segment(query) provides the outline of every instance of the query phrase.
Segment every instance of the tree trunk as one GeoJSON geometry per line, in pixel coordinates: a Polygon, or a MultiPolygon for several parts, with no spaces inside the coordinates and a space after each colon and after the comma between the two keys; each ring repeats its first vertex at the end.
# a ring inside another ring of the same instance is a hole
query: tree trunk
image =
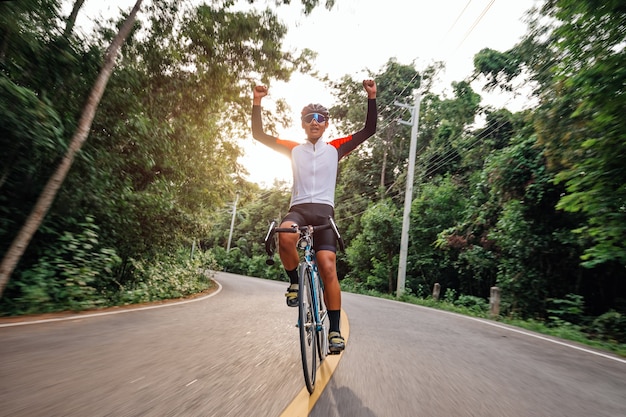
{"type": "Polygon", "coordinates": [[[72,138],[68,149],[58,168],[49,180],[43,190],[26,222],[12,243],[0,265],[0,298],[13,271],[31,240],[33,235],[37,231],[54,200],[73,162],[75,156],[86,140],[97,108],[114,67],[117,55],[126,38],[130,32],[135,21],[136,15],[143,0],[137,0],[132,10],[106,52],[103,66],[88,97],[76,130],[72,138]]]}
{"type": "Polygon", "coordinates": [[[64,33],[64,37],[67,38],[70,36],[74,28],[77,16],[80,9],[84,3],[84,0],[76,0],[73,7],[72,11],[66,22],[66,27],[64,33]]]}

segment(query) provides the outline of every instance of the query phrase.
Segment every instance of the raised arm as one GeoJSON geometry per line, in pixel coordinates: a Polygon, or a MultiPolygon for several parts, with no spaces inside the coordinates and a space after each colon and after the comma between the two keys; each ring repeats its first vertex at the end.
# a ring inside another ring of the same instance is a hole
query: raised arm
{"type": "MultiPolygon", "coordinates": [[[[360,132],[356,132],[360,135],[361,133],[366,136],[361,141],[361,142],[365,140],[371,136],[376,132],[377,122],[377,110],[376,105],[377,87],[375,81],[371,79],[363,80],[363,86],[367,93],[368,97],[368,108],[365,125],[364,129],[360,132]]],[[[360,138],[356,139],[359,140],[360,138]]]]}
{"type": "Polygon", "coordinates": [[[251,122],[252,136],[255,139],[269,147],[288,156],[291,156],[291,149],[297,144],[295,143],[281,140],[274,136],[268,134],[263,131],[261,100],[269,93],[267,87],[263,86],[255,86],[253,90],[253,102],[251,122]]]}
{"type": "Polygon", "coordinates": [[[254,87],[253,92],[253,105],[257,106],[261,106],[261,102],[262,98],[266,96],[268,93],[268,88],[265,86],[259,85],[254,87]]]}
{"type": "Polygon", "coordinates": [[[275,137],[268,135],[264,132],[261,114],[261,101],[268,93],[267,87],[258,85],[253,88],[253,104],[251,125],[253,138],[269,146],[275,142],[275,137]]]}
{"type": "Polygon", "coordinates": [[[376,84],[374,80],[369,79],[363,81],[363,85],[367,93],[368,97],[368,99],[376,99],[377,91],[377,89],[376,84]]]}
{"type": "Polygon", "coordinates": [[[346,155],[370,137],[376,132],[377,124],[377,115],[376,98],[377,90],[375,81],[370,79],[371,80],[363,80],[363,86],[368,95],[367,106],[367,114],[364,128],[350,136],[332,142],[333,146],[337,147],[339,154],[339,159],[346,155]]]}

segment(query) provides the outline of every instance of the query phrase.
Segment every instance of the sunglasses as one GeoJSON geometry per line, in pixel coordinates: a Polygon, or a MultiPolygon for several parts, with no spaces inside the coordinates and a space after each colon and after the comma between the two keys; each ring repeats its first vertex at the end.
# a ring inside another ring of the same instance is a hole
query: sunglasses
{"type": "Polygon", "coordinates": [[[318,124],[322,124],[325,123],[328,119],[327,117],[322,114],[318,113],[310,113],[303,116],[302,117],[302,121],[303,121],[308,124],[310,124],[314,119],[318,124]]]}

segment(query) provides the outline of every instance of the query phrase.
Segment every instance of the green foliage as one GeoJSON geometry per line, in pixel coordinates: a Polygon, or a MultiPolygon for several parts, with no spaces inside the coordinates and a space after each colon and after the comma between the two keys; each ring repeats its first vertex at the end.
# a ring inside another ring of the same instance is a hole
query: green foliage
{"type": "MultiPolygon", "coordinates": [[[[401,64],[391,58],[378,74],[370,73],[371,77],[377,80],[377,97],[379,121],[376,135],[360,146],[340,164],[340,172],[336,199],[339,219],[360,214],[367,208],[372,196],[377,195],[377,200],[389,197],[395,198],[396,191],[404,188],[403,173],[409,150],[410,127],[394,123],[381,123],[398,116],[398,107],[391,105],[396,101],[412,102],[412,89],[419,87],[425,78],[433,76],[427,70],[422,74],[418,73],[413,65],[401,64]]],[[[346,76],[337,83],[331,83],[338,105],[331,107],[332,122],[343,135],[351,134],[362,128],[367,108],[365,104],[361,82],[346,76]]],[[[346,230],[349,238],[357,231],[346,230]]]]}
{"type": "MultiPolygon", "coordinates": [[[[50,172],[50,166],[59,156],[64,146],[62,138],[64,133],[62,121],[49,100],[40,98],[31,90],[17,85],[4,75],[0,73],[0,147],[3,151],[0,155],[0,236],[16,230],[16,225],[22,222],[28,211],[14,208],[34,204],[35,194],[39,189],[37,185],[39,175],[50,172]]],[[[10,243],[10,239],[0,239],[0,252],[4,252],[10,243]]]]}
{"type": "Polygon", "coordinates": [[[205,290],[211,286],[209,271],[216,269],[217,265],[210,253],[196,252],[192,259],[187,251],[179,251],[175,256],[167,257],[160,257],[149,261],[132,259],[131,262],[136,272],[137,281],[130,285],[122,287],[116,294],[117,304],[125,304],[179,298],[194,294],[205,290]]]}
{"type": "Polygon", "coordinates": [[[534,22],[535,30],[530,33],[525,44],[526,60],[531,63],[535,78],[539,81],[538,94],[541,101],[537,113],[539,140],[545,147],[551,169],[558,170],[557,180],[565,184],[567,192],[559,202],[558,208],[571,212],[584,214],[585,223],[575,231],[592,242],[581,258],[584,266],[589,267],[612,262],[626,263],[626,212],[624,208],[626,193],[623,179],[626,175],[625,142],[623,133],[626,128],[623,110],[626,106],[623,88],[626,77],[626,51],[623,47],[624,37],[624,7],[620,1],[599,2],[579,2],[563,0],[547,2],[534,22]],[[547,20],[553,23],[547,28],[541,24],[547,20]]]}
{"type": "Polygon", "coordinates": [[[7,291],[10,296],[10,300],[3,299],[3,310],[19,314],[37,313],[64,310],[80,310],[98,307],[107,303],[107,298],[104,292],[107,281],[114,280],[114,271],[122,263],[115,250],[100,246],[98,236],[98,226],[94,224],[94,218],[88,217],[77,225],[78,233],[66,231],[50,246],[30,269],[20,272],[20,276],[12,282],[7,291]]]}
{"type": "Polygon", "coordinates": [[[241,249],[236,247],[227,252],[223,247],[213,247],[208,251],[214,259],[219,269],[226,272],[274,280],[284,281],[286,277],[278,259],[275,263],[272,267],[266,264],[267,256],[257,254],[250,256],[246,256],[241,249]]]}
{"type": "Polygon", "coordinates": [[[449,288],[444,291],[442,300],[447,303],[454,304],[455,301],[457,297],[457,291],[453,288],[449,288]]]}
{"type": "Polygon", "coordinates": [[[498,86],[510,92],[513,88],[510,83],[515,78],[520,75],[522,67],[520,57],[513,51],[503,53],[489,48],[484,48],[474,56],[474,61],[475,73],[483,75],[487,78],[486,89],[493,89],[498,86]]]}
{"type": "Polygon", "coordinates": [[[603,340],[612,341],[623,344],[626,344],[626,315],[623,314],[614,310],[611,310],[595,318],[590,326],[592,334],[603,340]]]}
{"type": "Polygon", "coordinates": [[[574,294],[567,294],[564,299],[548,299],[548,307],[546,311],[549,314],[548,318],[552,324],[557,325],[562,327],[567,324],[579,324],[582,322],[582,318],[584,311],[584,299],[582,296],[574,294]]]}
{"type": "MultiPolygon", "coordinates": [[[[320,5],[320,0],[300,0],[304,8],[304,14],[309,15],[314,9],[320,5]]],[[[324,7],[329,10],[331,10],[335,3],[335,0],[326,0],[324,3],[324,7]]],[[[277,6],[283,4],[291,4],[291,0],[274,0],[274,2],[277,6]]],[[[255,0],[247,0],[251,4],[255,2],[255,0]]]]}
{"type": "Polygon", "coordinates": [[[456,306],[463,307],[468,309],[480,315],[486,315],[489,311],[489,303],[486,299],[474,296],[468,295],[461,295],[452,303],[456,306]]]}
{"type": "Polygon", "coordinates": [[[245,275],[250,276],[274,280],[281,281],[285,281],[286,279],[284,271],[278,260],[273,266],[268,266],[266,263],[267,257],[262,255],[255,255],[249,259],[245,275]]]}
{"type": "Polygon", "coordinates": [[[397,259],[398,246],[401,228],[401,219],[398,211],[390,201],[385,200],[368,208],[361,218],[362,227],[360,233],[346,249],[347,260],[353,272],[347,276],[355,281],[365,280],[367,288],[376,289],[374,290],[391,292],[395,290],[395,280],[397,273],[394,260],[397,259]]]}
{"type": "Polygon", "coordinates": [[[459,290],[464,294],[485,294],[488,288],[492,287],[496,282],[496,274],[498,266],[497,254],[491,250],[479,245],[472,245],[461,250],[453,264],[460,277],[459,290]]]}
{"type": "MultiPolygon", "coordinates": [[[[48,287],[49,262],[57,256],[56,236],[74,233],[75,225],[88,215],[99,229],[98,238],[103,247],[111,248],[122,260],[113,282],[95,259],[91,268],[100,274],[93,282],[95,304],[101,288],[138,285],[155,271],[174,266],[164,264],[163,255],[189,245],[190,240],[206,236],[216,211],[238,191],[248,193],[252,187],[243,180],[244,169],[236,162],[242,152],[234,138],[248,131],[249,89],[260,72],[265,81],[287,79],[294,70],[309,71],[311,52],[284,52],[281,44],[287,29],[270,10],[235,11],[232,2],[196,6],[170,0],[147,5],[126,44],[101,102],[87,142],[64,183],[40,231],[19,265],[14,288],[30,288],[30,299],[61,291],[48,287]]],[[[64,151],[66,141],[74,128],[86,94],[99,70],[106,46],[117,31],[117,21],[97,22],[95,32],[83,40],[70,31],[71,27],[59,14],[59,1],[2,2],[0,61],[3,67],[0,76],[0,144],[5,151],[0,158],[0,254],[6,249],[64,151]]],[[[178,292],[164,281],[165,294],[178,292]]],[[[309,11],[318,2],[304,2],[309,11]]],[[[91,285],[76,284],[85,293],[91,285]]],[[[76,294],[61,299],[80,298],[76,294]]]]}
{"type": "Polygon", "coordinates": [[[537,255],[544,243],[531,231],[531,225],[525,218],[525,208],[519,200],[512,200],[505,205],[495,229],[489,234],[489,238],[497,244],[503,254],[498,270],[497,284],[502,288],[503,298],[509,301],[514,311],[529,312],[536,312],[543,310],[543,301],[547,295],[547,288],[542,284],[545,280],[540,269],[531,261],[537,255]]]}
{"type": "Polygon", "coordinates": [[[439,233],[456,224],[463,216],[464,196],[462,191],[451,177],[447,177],[423,185],[418,197],[414,199],[411,208],[410,228],[409,233],[411,245],[408,252],[407,285],[416,293],[420,285],[425,285],[431,289],[436,282],[441,284],[443,290],[450,287],[454,287],[454,280],[453,261],[455,254],[450,251],[437,250],[435,246],[439,233]]]}
{"type": "Polygon", "coordinates": [[[23,272],[21,278],[12,281],[10,290],[17,291],[16,296],[2,298],[2,314],[9,315],[30,314],[72,310],[76,311],[97,308],[185,297],[203,291],[212,286],[210,272],[218,267],[216,263],[209,253],[196,252],[192,260],[187,251],[180,251],[171,257],[162,257],[150,260],[130,260],[134,272],[135,280],[131,282],[121,283],[115,277],[113,268],[120,267],[120,260],[112,250],[104,248],[97,250],[92,245],[96,244],[92,231],[87,231],[84,235],[74,236],[67,234],[59,239],[63,244],[56,253],[47,254],[32,268],[23,272]]]}

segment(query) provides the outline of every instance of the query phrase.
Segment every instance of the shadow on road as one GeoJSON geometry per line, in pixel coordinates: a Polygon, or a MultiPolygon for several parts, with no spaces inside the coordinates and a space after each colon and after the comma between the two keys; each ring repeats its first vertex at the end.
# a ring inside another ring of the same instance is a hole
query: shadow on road
{"type": "Polygon", "coordinates": [[[320,399],[311,412],[310,417],[322,416],[327,417],[378,417],[372,410],[366,407],[358,396],[348,387],[343,386],[339,387],[334,383],[331,382],[320,399]]]}

